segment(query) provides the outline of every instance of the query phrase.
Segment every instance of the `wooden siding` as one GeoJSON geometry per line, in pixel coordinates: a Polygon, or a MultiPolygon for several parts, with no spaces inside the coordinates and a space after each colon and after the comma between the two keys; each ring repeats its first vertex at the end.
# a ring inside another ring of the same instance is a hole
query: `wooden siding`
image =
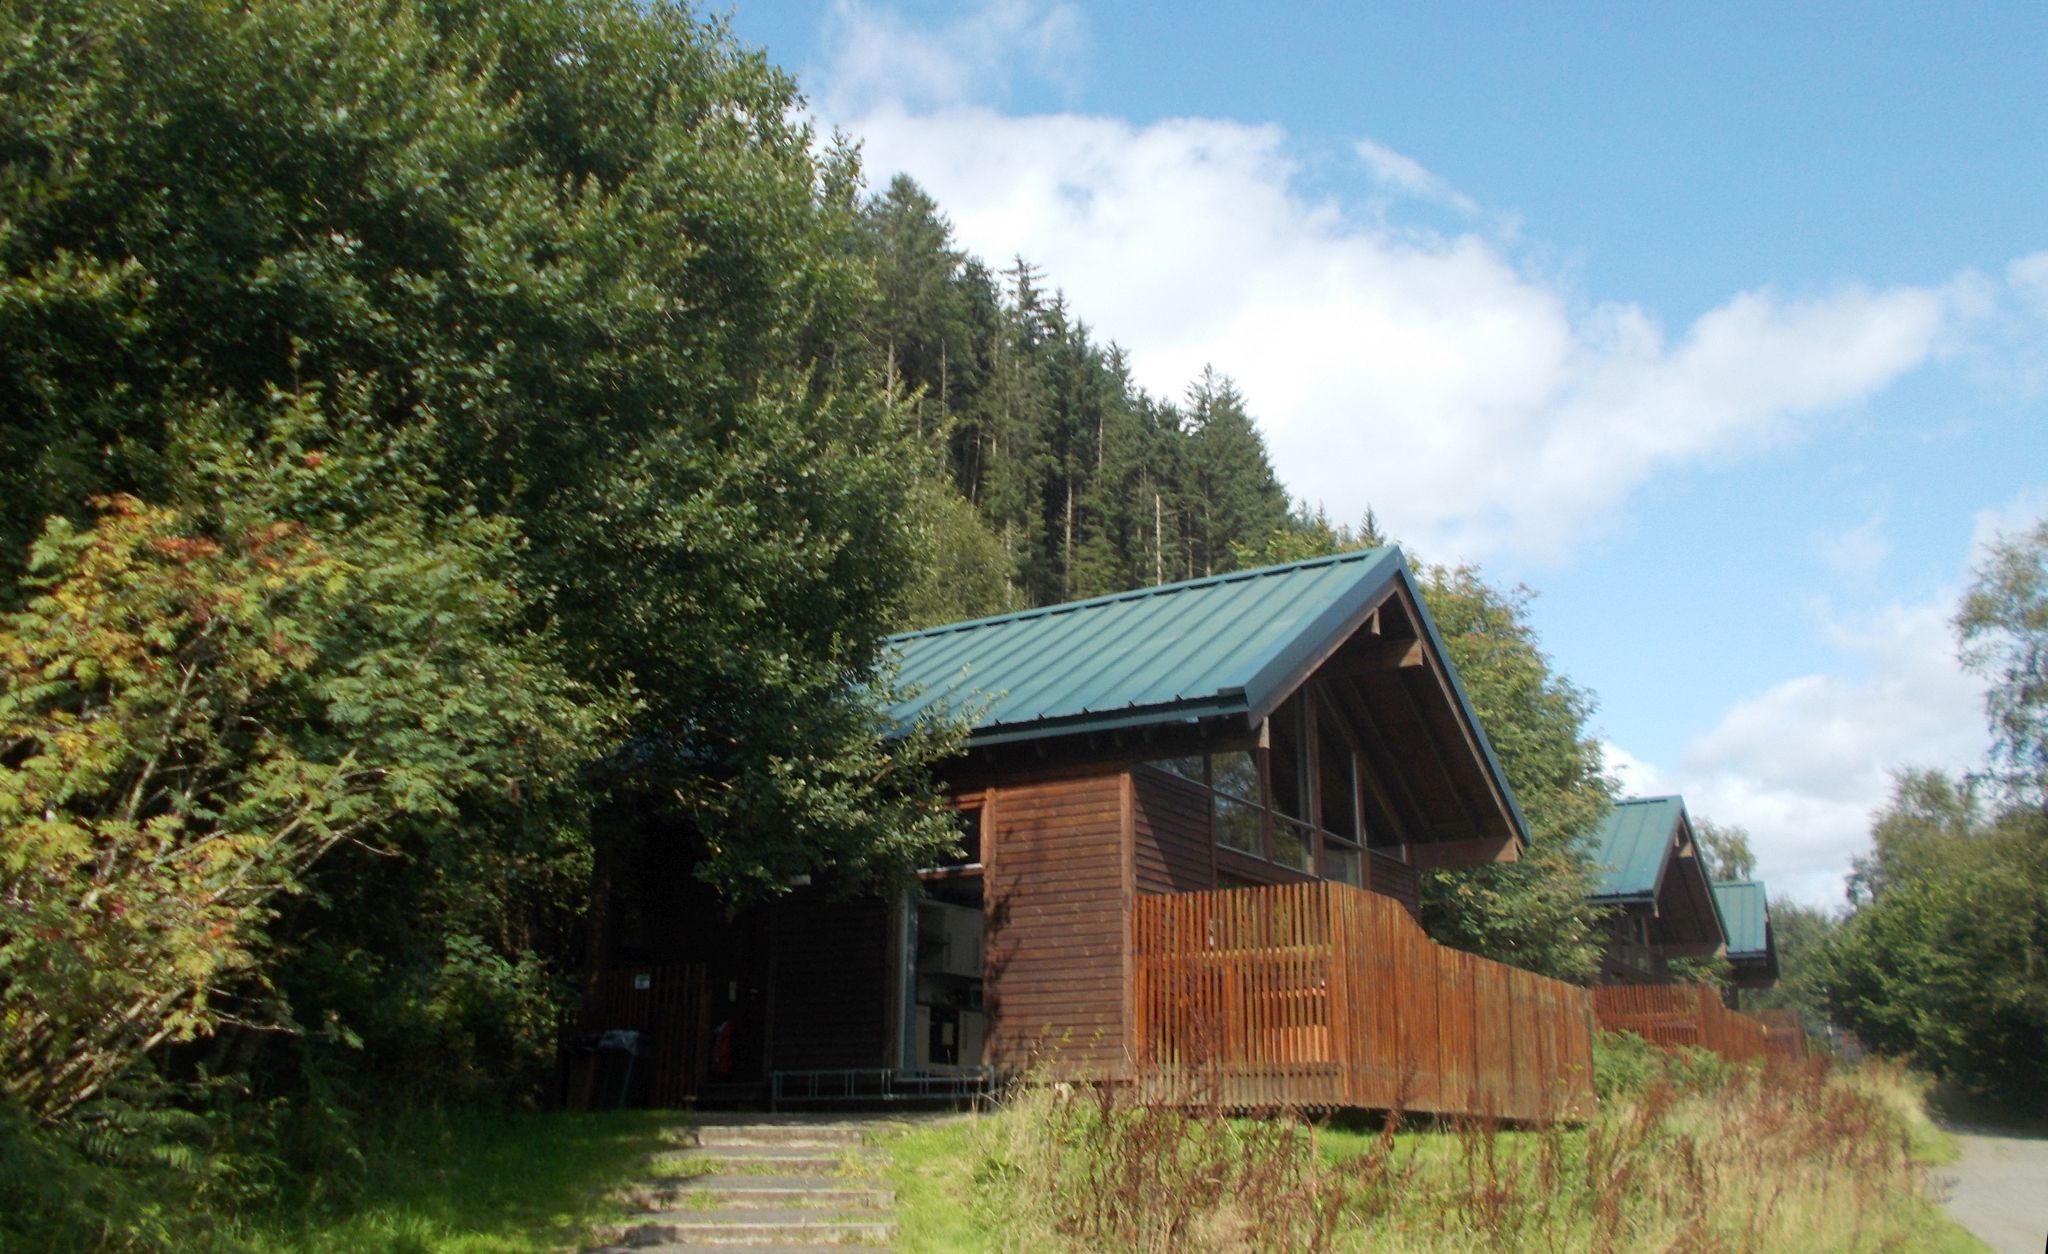
{"type": "Polygon", "coordinates": [[[888,1066],[896,1061],[888,1009],[891,984],[888,904],[876,897],[834,901],[817,890],[806,890],[775,905],[771,921],[774,970],[770,1067],[777,1070],[888,1066]]]}
{"type": "Polygon", "coordinates": [[[1340,884],[1324,882],[1141,898],[1134,912],[1133,1044],[1142,1084],[1164,1100],[1215,1100],[1232,1107],[1392,1108],[1532,1120],[1583,1116],[1591,1112],[1591,1008],[1586,991],[1435,944],[1397,901],[1340,884]]]}
{"type": "Polygon", "coordinates": [[[985,960],[990,1062],[1001,1072],[1014,1075],[1039,1062],[1054,1068],[1110,1075],[1122,1071],[1129,866],[1125,833],[1127,773],[1121,771],[990,789],[983,820],[987,924],[985,960]]]}
{"type": "Polygon", "coordinates": [[[1602,1031],[1631,1031],[1650,1043],[1668,1048],[1697,1047],[1708,1049],[1731,1061],[1748,1062],[1765,1057],[1768,1035],[1765,1023],[1725,1007],[1718,990],[1706,985],[1679,984],[1598,987],[1592,990],[1595,1013],[1602,1031]]]}
{"type": "Polygon", "coordinates": [[[1401,903],[1413,917],[1420,918],[1420,878],[1416,869],[1398,859],[1375,850],[1368,850],[1361,862],[1367,891],[1383,895],[1401,903]]]}
{"type": "Polygon", "coordinates": [[[1208,890],[1215,886],[1216,854],[1211,835],[1211,795],[1205,787],[1152,768],[1133,768],[1135,886],[1138,893],[1151,894],[1208,890]]]}

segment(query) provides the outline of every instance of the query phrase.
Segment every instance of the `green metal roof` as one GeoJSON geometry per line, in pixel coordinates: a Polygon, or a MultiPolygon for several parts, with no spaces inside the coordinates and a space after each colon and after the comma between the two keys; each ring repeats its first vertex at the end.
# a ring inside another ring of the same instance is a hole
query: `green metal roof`
{"type": "Polygon", "coordinates": [[[1592,835],[1593,862],[1601,877],[1592,899],[1645,899],[1654,897],[1671,844],[1672,832],[1685,812],[1682,798],[1676,796],[1627,799],[1616,804],[1592,835]]]}
{"type": "Polygon", "coordinates": [[[1329,648],[1353,631],[1398,581],[1409,590],[1434,653],[1444,661],[1457,701],[1525,841],[1527,826],[1398,548],[1382,547],[1153,587],[893,636],[887,642],[899,662],[898,687],[912,694],[888,712],[900,728],[938,704],[978,712],[969,743],[981,745],[1116,729],[1187,723],[1218,716],[1260,717],[1294,689],[1329,648]]]}
{"type": "Polygon", "coordinates": [[[959,708],[986,703],[972,738],[977,744],[1250,711],[1261,704],[1267,688],[1366,609],[1402,565],[1397,550],[1383,548],[1177,583],[929,629],[889,638],[901,658],[900,685],[921,691],[891,712],[903,724],[941,699],[959,708]]]}
{"type": "Polygon", "coordinates": [[[1726,930],[1728,955],[1732,958],[1765,956],[1768,948],[1766,889],[1761,881],[1714,882],[1711,887],[1726,930]]]}

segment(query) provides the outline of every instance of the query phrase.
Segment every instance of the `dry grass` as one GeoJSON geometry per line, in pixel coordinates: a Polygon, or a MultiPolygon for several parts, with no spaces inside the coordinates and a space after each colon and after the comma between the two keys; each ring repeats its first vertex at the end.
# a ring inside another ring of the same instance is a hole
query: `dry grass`
{"type": "Polygon", "coordinates": [[[1037,1084],[1020,1091],[1001,1111],[956,1135],[951,1159],[964,1179],[932,1195],[971,1198],[973,1228],[983,1248],[1002,1250],[1307,1250],[1469,1251],[1475,1248],[1574,1251],[1843,1251],[1977,1248],[1931,1204],[1925,1168],[1942,1148],[1911,1078],[1891,1067],[1836,1072],[1823,1063],[1761,1069],[1635,1053],[1629,1084],[1607,1094],[1598,1117],[1583,1127],[1513,1131],[1480,1121],[1409,1130],[1396,1115],[1374,1129],[1343,1129],[1286,1117],[1226,1118],[1218,1110],[1144,1106],[1110,1090],[1037,1084]]]}

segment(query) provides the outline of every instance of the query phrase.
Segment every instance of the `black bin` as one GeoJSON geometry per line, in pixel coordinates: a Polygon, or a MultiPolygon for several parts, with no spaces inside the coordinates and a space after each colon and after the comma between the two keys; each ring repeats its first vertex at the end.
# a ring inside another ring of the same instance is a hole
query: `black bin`
{"type": "Polygon", "coordinates": [[[652,1068],[652,1037],[650,1033],[636,1030],[609,1030],[600,1035],[597,1042],[597,1075],[591,1108],[596,1109],[620,1109],[645,1106],[652,1068]]]}

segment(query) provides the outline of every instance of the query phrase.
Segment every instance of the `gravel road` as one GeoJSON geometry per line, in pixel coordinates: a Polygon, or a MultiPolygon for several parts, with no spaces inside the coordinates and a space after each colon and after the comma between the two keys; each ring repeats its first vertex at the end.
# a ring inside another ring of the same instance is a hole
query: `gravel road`
{"type": "Polygon", "coordinates": [[[1960,1128],[1954,1130],[1963,1150],[1960,1162],[1935,1172],[1951,1186],[1946,1206],[1950,1214],[1998,1254],[2044,1254],[2048,1249],[2048,1136],[2018,1136],[1960,1128]]]}

